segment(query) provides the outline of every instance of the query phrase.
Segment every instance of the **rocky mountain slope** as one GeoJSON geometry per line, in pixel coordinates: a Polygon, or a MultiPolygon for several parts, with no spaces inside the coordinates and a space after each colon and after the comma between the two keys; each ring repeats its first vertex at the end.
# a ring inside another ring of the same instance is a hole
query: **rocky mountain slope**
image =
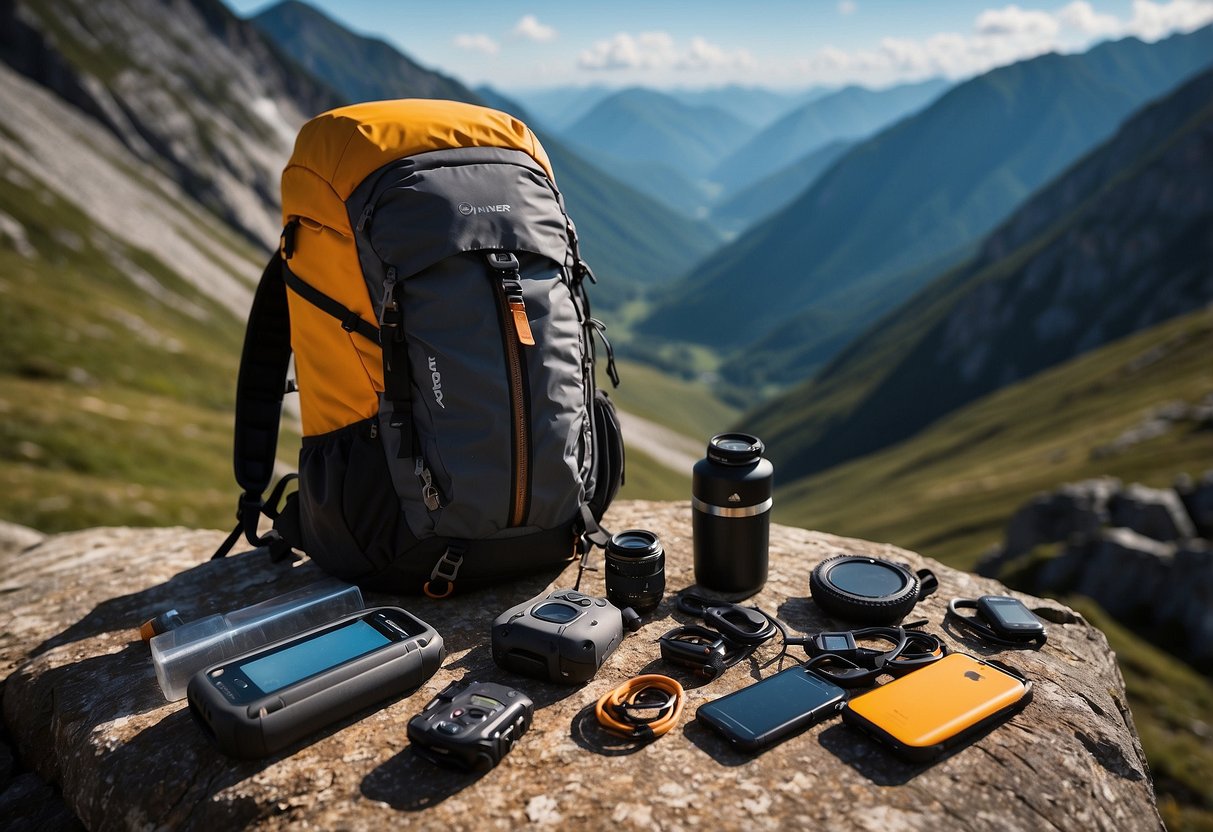
{"type": "Polygon", "coordinates": [[[968,264],[938,281],[873,329],[814,380],[754,415],[753,422],[793,478],[896,443],[962,404],[1119,337],[1207,304],[1213,295],[1213,73],[1209,71],[1132,117],[1114,137],[1031,199],[983,243],[980,253],[968,264]]]}
{"type": "Polygon", "coordinates": [[[281,55],[254,26],[236,17],[220,0],[107,0],[97,3],[80,0],[5,0],[0,7],[0,58],[19,72],[43,84],[109,129],[138,160],[137,168],[149,166],[171,177],[183,191],[254,241],[268,243],[277,237],[281,222],[277,212],[279,176],[299,125],[308,117],[337,103],[334,93],[281,55]]]}
{"type": "Polygon", "coordinates": [[[250,19],[252,23],[316,78],[324,79],[349,102],[368,101],[381,98],[385,89],[391,89],[394,97],[438,98],[480,103],[479,97],[460,82],[431,69],[421,66],[385,41],[358,35],[332,23],[330,19],[312,6],[297,0],[288,0],[266,7],[250,19]]]}

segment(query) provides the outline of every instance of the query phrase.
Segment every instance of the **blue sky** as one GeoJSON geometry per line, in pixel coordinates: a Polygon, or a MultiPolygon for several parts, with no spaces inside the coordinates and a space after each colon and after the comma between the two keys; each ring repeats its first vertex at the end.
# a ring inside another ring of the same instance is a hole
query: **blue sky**
{"type": "MultiPolygon", "coordinates": [[[[609,3],[545,0],[446,0],[440,3],[397,0],[309,0],[352,30],[384,38],[419,62],[473,85],[485,82],[504,90],[590,84],[699,88],[734,83],[790,88],[854,82],[878,86],[936,76],[959,78],[1048,51],[1080,51],[1101,40],[1132,35],[1151,40],[1213,22],[1213,0],[1137,0],[1034,2],[996,5],[960,0],[763,0],[746,4],[713,0],[615,0],[609,3]]],[[[248,15],[269,4],[263,0],[226,0],[238,14],[248,15]]]]}

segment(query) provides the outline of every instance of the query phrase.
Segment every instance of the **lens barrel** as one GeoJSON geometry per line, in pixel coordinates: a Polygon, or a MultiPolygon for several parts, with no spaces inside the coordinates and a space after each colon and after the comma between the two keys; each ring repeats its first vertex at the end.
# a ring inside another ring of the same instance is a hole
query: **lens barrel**
{"type": "Polygon", "coordinates": [[[609,601],[620,609],[631,607],[638,613],[644,613],[656,608],[662,599],[665,588],[665,553],[658,538],[653,532],[642,529],[628,529],[612,536],[606,545],[606,594],[609,601]]]}

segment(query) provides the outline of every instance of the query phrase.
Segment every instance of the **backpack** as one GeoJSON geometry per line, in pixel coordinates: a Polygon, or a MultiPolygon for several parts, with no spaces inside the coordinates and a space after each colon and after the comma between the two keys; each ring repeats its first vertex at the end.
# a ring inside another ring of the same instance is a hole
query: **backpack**
{"type": "Polygon", "coordinates": [[[546,155],[531,129],[505,113],[452,101],[398,100],[351,105],[322,114],[303,125],[282,178],[284,233],[261,278],[249,316],[237,384],[234,468],[241,494],[236,528],[215,557],[224,556],[241,534],[277,559],[301,549],[328,573],[372,588],[444,596],[454,589],[481,586],[564,562],[607,538],[598,523],[623,481],[623,442],[613,402],[595,386],[595,332],[606,346],[610,380],[619,383],[602,323],[591,317],[585,281],[596,282],[584,260],[546,155]],[[263,500],[272,478],[284,393],[296,389],[303,431],[297,490],[281,500],[289,475],[263,500]],[[260,516],[273,519],[273,531],[258,534],[260,516]],[[286,384],[292,352],[297,383],[286,384]]]}

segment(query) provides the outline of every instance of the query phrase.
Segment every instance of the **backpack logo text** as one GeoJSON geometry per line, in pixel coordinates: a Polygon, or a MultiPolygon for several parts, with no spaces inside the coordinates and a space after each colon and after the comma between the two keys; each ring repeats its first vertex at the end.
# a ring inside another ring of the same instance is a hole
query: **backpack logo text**
{"type": "Polygon", "coordinates": [[[457,207],[460,214],[467,216],[475,214],[494,213],[507,213],[511,211],[511,204],[505,204],[474,206],[466,202],[460,202],[457,207]]]}
{"type": "Polygon", "coordinates": [[[431,372],[432,389],[434,396],[436,402],[440,408],[445,409],[441,380],[441,375],[436,366],[436,356],[428,356],[428,367],[431,372]]]}

